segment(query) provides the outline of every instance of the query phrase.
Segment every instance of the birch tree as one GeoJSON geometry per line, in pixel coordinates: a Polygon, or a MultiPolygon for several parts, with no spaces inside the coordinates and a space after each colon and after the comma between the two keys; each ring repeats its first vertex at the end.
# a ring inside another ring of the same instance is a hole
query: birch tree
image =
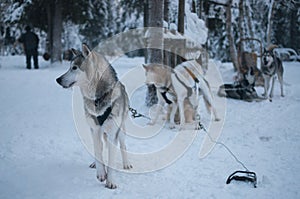
{"type": "Polygon", "coordinates": [[[237,70],[238,68],[237,52],[236,48],[232,31],[232,26],[231,28],[232,20],[232,16],[231,11],[232,1],[234,0],[229,0],[227,1],[226,14],[226,30],[227,36],[229,43],[230,53],[231,59],[233,63],[234,69],[237,70]]]}
{"type": "MultiPolygon", "coordinates": [[[[240,39],[245,38],[245,30],[243,26],[244,18],[244,0],[240,0],[239,3],[239,12],[238,27],[239,31],[240,39]]],[[[238,50],[244,51],[244,43],[242,42],[240,42],[240,49],[238,50]]]]}
{"type": "Polygon", "coordinates": [[[266,42],[267,40],[267,45],[268,47],[271,43],[272,26],[273,22],[272,21],[274,14],[275,2],[274,0],[270,0],[270,4],[268,13],[268,17],[267,32],[266,37],[267,35],[266,42]]]}

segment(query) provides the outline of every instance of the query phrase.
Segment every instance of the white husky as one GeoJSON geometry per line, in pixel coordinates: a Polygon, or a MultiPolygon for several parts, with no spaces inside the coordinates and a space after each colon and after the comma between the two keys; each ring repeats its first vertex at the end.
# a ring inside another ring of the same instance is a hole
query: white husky
{"type": "MultiPolygon", "coordinates": [[[[191,106],[188,112],[193,115],[191,117],[194,121],[198,114],[197,110],[199,105],[199,95],[203,93],[203,98],[205,103],[208,110],[213,112],[214,118],[217,122],[219,120],[215,109],[213,104],[213,100],[210,88],[208,82],[205,80],[201,66],[196,60],[191,60],[178,65],[173,69],[167,66],[160,64],[153,64],[143,65],[146,72],[146,83],[155,85],[157,92],[158,100],[158,104],[162,106],[167,103],[172,106],[170,116],[170,127],[174,128],[174,120],[177,109],[179,108],[180,122],[180,129],[187,122],[189,122],[187,118],[188,116],[186,109],[187,107],[191,106]]],[[[161,110],[157,110],[156,114],[152,123],[155,123],[161,110]]]]}
{"type": "Polygon", "coordinates": [[[124,87],[117,78],[116,73],[105,57],[100,54],[90,50],[84,43],[82,46],[82,52],[72,49],[72,53],[74,54],[74,58],[72,59],[70,69],[55,81],[63,87],[68,88],[74,86],[78,86],[80,89],[83,96],[85,113],[87,121],[91,129],[94,146],[94,150],[96,161],[97,179],[102,182],[106,180],[106,187],[113,189],[117,187],[113,179],[111,166],[115,157],[115,147],[120,143],[121,152],[122,156],[124,169],[128,169],[132,168],[128,161],[124,137],[125,135],[125,125],[124,123],[127,117],[129,104],[128,97],[124,87]],[[103,146],[103,140],[108,142],[108,166],[105,167],[102,156],[103,146]]]}

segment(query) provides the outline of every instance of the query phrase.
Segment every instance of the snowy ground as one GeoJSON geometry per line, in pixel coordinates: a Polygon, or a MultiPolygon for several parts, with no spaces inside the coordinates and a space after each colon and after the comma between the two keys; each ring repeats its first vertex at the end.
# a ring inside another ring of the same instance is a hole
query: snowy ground
{"type": "MultiPolygon", "coordinates": [[[[31,198],[46,199],[55,198],[59,199],[78,198],[250,198],[300,198],[300,155],[300,132],[299,128],[300,88],[299,80],[300,72],[300,62],[285,62],[285,98],[280,98],[278,81],[275,88],[275,96],[272,103],[268,101],[250,103],[232,100],[227,100],[227,110],[222,133],[219,140],[225,143],[247,166],[251,170],[255,171],[258,176],[258,186],[255,190],[250,184],[233,182],[230,186],[225,184],[226,178],[234,171],[241,168],[222,146],[216,146],[206,158],[200,159],[198,155],[204,136],[202,130],[198,135],[188,150],[176,161],[166,168],[152,172],[135,174],[119,172],[117,176],[118,190],[109,190],[96,180],[95,171],[87,167],[94,160],[82,143],[76,131],[73,119],[72,106],[72,91],[60,88],[54,80],[67,69],[68,63],[50,67],[47,62],[40,60],[41,70],[24,70],[24,57],[13,56],[9,57],[0,57],[0,111],[0,199],[22,199],[31,198]]],[[[147,140],[128,139],[128,149],[134,151],[157,150],[174,137],[177,132],[165,128],[155,137],[147,140]]],[[[142,58],[131,59],[127,58],[122,58],[113,64],[116,68],[120,76],[143,62],[142,58]]],[[[226,82],[232,82],[233,72],[229,63],[218,66],[226,82]]],[[[131,104],[140,110],[145,111],[143,94],[138,94],[136,98],[132,97],[131,104]]],[[[145,93],[145,88],[141,87],[139,93],[145,93]]],[[[138,163],[133,161],[133,166],[138,163]]]]}

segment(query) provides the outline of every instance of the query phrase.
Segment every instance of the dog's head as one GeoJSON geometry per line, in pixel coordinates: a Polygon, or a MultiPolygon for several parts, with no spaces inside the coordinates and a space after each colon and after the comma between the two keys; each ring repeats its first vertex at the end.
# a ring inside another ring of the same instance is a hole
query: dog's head
{"type": "Polygon", "coordinates": [[[79,51],[74,49],[71,49],[72,57],[69,70],[67,72],[56,79],[57,83],[63,87],[64,88],[69,88],[73,86],[78,86],[88,80],[90,75],[94,72],[91,71],[93,67],[89,67],[89,56],[92,52],[90,50],[87,45],[83,44],[82,47],[82,52],[79,51]]]}
{"type": "Polygon", "coordinates": [[[167,86],[166,83],[170,77],[171,73],[171,68],[168,67],[161,64],[143,64],[143,66],[145,70],[146,81],[144,82],[148,85],[155,85],[155,87],[160,88],[158,87],[163,87],[167,86]]]}
{"type": "Polygon", "coordinates": [[[277,48],[278,48],[278,46],[273,44],[271,45],[266,49],[265,47],[262,55],[262,58],[264,66],[270,67],[272,63],[273,63],[275,58],[274,49],[277,48]]]}
{"type": "Polygon", "coordinates": [[[268,50],[264,49],[262,57],[263,61],[263,63],[265,66],[269,66],[273,63],[274,59],[274,55],[272,50],[268,50]]]}

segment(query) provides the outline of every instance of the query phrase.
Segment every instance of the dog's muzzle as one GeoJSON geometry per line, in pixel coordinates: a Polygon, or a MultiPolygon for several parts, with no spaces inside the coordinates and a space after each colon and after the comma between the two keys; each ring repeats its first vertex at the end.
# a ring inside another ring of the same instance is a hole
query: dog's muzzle
{"type": "Polygon", "coordinates": [[[268,63],[266,56],[265,58],[264,56],[263,61],[264,65],[267,65],[268,63]]]}
{"type": "Polygon", "coordinates": [[[61,78],[57,78],[56,81],[58,84],[62,86],[62,78],[60,77],[61,78]]]}
{"type": "Polygon", "coordinates": [[[75,83],[75,82],[70,83],[72,84],[66,85],[64,84],[63,81],[62,77],[60,77],[56,79],[56,82],[61,86],[64,88],[68,88],[72,87],[75,83]]]}

